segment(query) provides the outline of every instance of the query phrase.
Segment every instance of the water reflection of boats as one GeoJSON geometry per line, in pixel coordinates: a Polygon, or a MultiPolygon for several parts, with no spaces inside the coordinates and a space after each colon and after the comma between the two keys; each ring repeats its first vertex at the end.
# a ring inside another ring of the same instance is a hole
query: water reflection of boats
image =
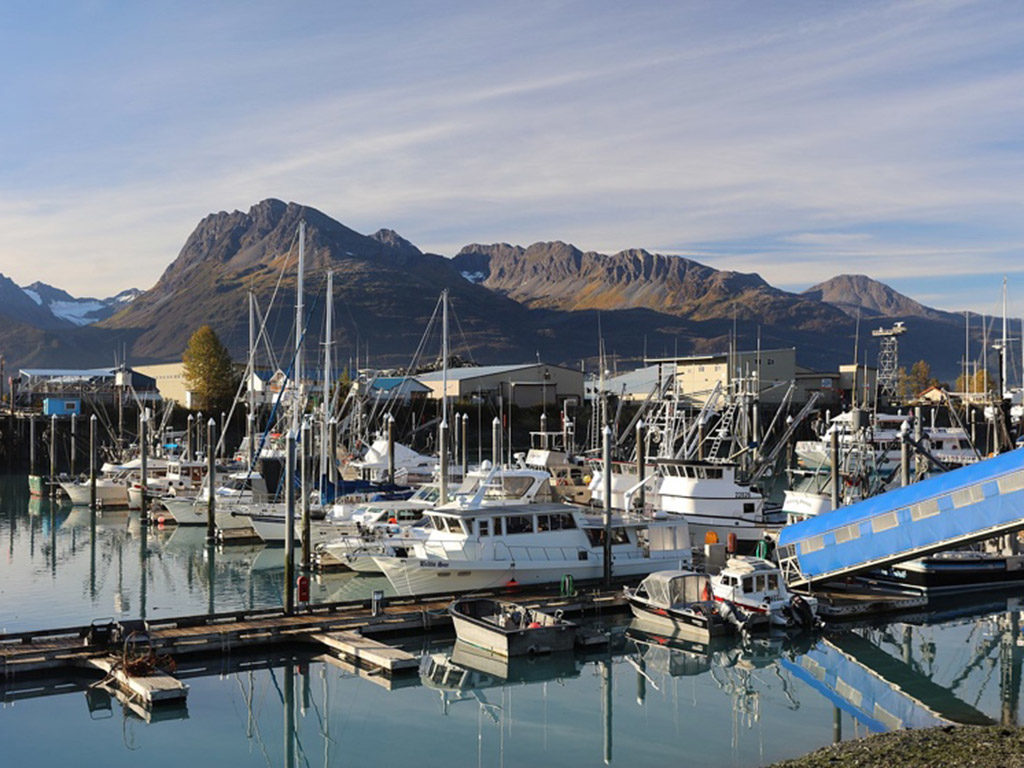
{"type": "Polygon", "coordinates": [[[509,684],[532,683],[580,676],[580,666],[573,651],[563,651],[539,656],[503,657],[458,641],[450,654],[438,653],[425,655],[421,663],[420,673],[423,684],[432,688],[449,692],[470,691],[502,686],[509,684]]]}
{"type": "Polygon", "coordinates": [[[669,642],[662,636],[648,633],[642,629],[643,623],[641,619],[635,619],[625,634],[637,650],[635,656],[631,657],[633,665],[644,675],[657,674],[670,677],[677,677],[697,675],[708,671],[711,664],[711,657],[708,643],[683,639],[669,642]]]}
{"type": "Polygon", "coordinates": [[[93,512],[87,507],[76,506],[70,509],[64,523],[65,527],[80,528],[88,528],[92,523],[92,515],[95,514],[96,525],[108,528],[119,527],[127,528],[129,521],[129,513],[127,509],[104,509],[93,512]]]}

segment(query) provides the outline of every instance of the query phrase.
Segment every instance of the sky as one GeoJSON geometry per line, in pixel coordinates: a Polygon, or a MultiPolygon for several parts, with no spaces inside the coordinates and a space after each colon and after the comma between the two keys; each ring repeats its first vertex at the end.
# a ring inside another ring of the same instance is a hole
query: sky
{"type": "Polygon", "coordinates": [[[1008,278],[1012,314],[1024,312],[1024,15],[1018,2],[513,2],[258,2],[77,2],[5,0],[0,9],[0,270],[23,286],[39,279],[77,295],[108,296],[128,287],[150,288],[177,255],[193,227],[210,212],[248,208],[268,196],[313,206],[363,234],[390,227],[423,250],[452,256],[468,243],[562,241],[605,254],[632,247],[688,256],[716,268],[758,273],[773,285],[796,292],[839,273],[867,274],[934,308],[997,312],[1003,275],[1008,278]]]}

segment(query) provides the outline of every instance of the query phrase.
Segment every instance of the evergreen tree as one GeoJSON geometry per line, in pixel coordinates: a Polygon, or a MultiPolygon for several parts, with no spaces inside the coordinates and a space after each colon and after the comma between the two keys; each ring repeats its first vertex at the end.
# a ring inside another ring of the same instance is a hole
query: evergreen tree
{"type": "Polygon", "coordinates": [[[237,382],[232,361],[227,350],[209,325],[202,325],[191,337],[183,356],[185,384],[194,396],[193,405],[208,413],[228,408],[236,390],[237,382]]]}

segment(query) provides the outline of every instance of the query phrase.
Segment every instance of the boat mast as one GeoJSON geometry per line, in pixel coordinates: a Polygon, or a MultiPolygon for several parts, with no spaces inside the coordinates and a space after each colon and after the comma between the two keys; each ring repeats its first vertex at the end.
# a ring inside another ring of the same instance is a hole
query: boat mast
{"type": "Polygon", "coordinates": [[[251,288],[248,293],[249,327],[248,341],[249,349],[249,356],[248,407],[247,429],[248,435],[249,468],[251,472],[255,462],[255,400],[254,383],[256,378],[255,367],[255,313],[254,304],[255,298],[251,288]]]}
{"type": "Polygon", "coordinates": [[[305,222],[300,220],[299,229],[299,239],[297,289],[295,329],[295,356],[293,370],[294,388],[295,398],[292,422],[293,429],[297,430],[302,404],[302,392],[303,362],[302,347],[304,275],[304,254],[305,222]]]}
{"type": "Polygon", "coordinates": [[[448,428],[447,415],[447,401],[448,343],[448,289],[443,289],[442,294],[442,409],[439,437],[440,479],[440,497],[442,505],[447,502],[448,468],[447,445],[447,432],[448,428]]]}
{"type": "Polygon", "coordinates": [[[333,304],[333,270],[328,270],[327,277],[327,302],[325,308],[325,329],[322,410],[320,466],[320,493],[322,503],[324,496],[324,485],[327,481],[328,469],[328,441],[327,436],[331,407],[330,398],[332,370],[331,366],[332,326],[333,304]]]}
{"type": "Polygon", "coordinates": [[[1008,356],[1008,330],[1007,307],[1007,279],[1004,275],[1002,290],[1002,336],[1000,354],[1001,382],[1000,399],[1005,399],[1008,395],[1008,365],[1009,361],[1008,356]]]}

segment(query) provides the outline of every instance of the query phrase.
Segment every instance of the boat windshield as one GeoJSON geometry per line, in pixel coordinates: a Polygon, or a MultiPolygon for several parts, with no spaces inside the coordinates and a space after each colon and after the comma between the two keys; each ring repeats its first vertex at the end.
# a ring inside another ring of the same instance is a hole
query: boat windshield
{"type": "Polygon", "coordinates": [[[692,573],[688,574],[678,574],[665,578],[660,574],[654,574],[643,581],[643,585],[648,596],[654,603],[667,606],[682,605],[705,600],[710,593],[710,589],[707,578],[704,574],[692,573]]]}

